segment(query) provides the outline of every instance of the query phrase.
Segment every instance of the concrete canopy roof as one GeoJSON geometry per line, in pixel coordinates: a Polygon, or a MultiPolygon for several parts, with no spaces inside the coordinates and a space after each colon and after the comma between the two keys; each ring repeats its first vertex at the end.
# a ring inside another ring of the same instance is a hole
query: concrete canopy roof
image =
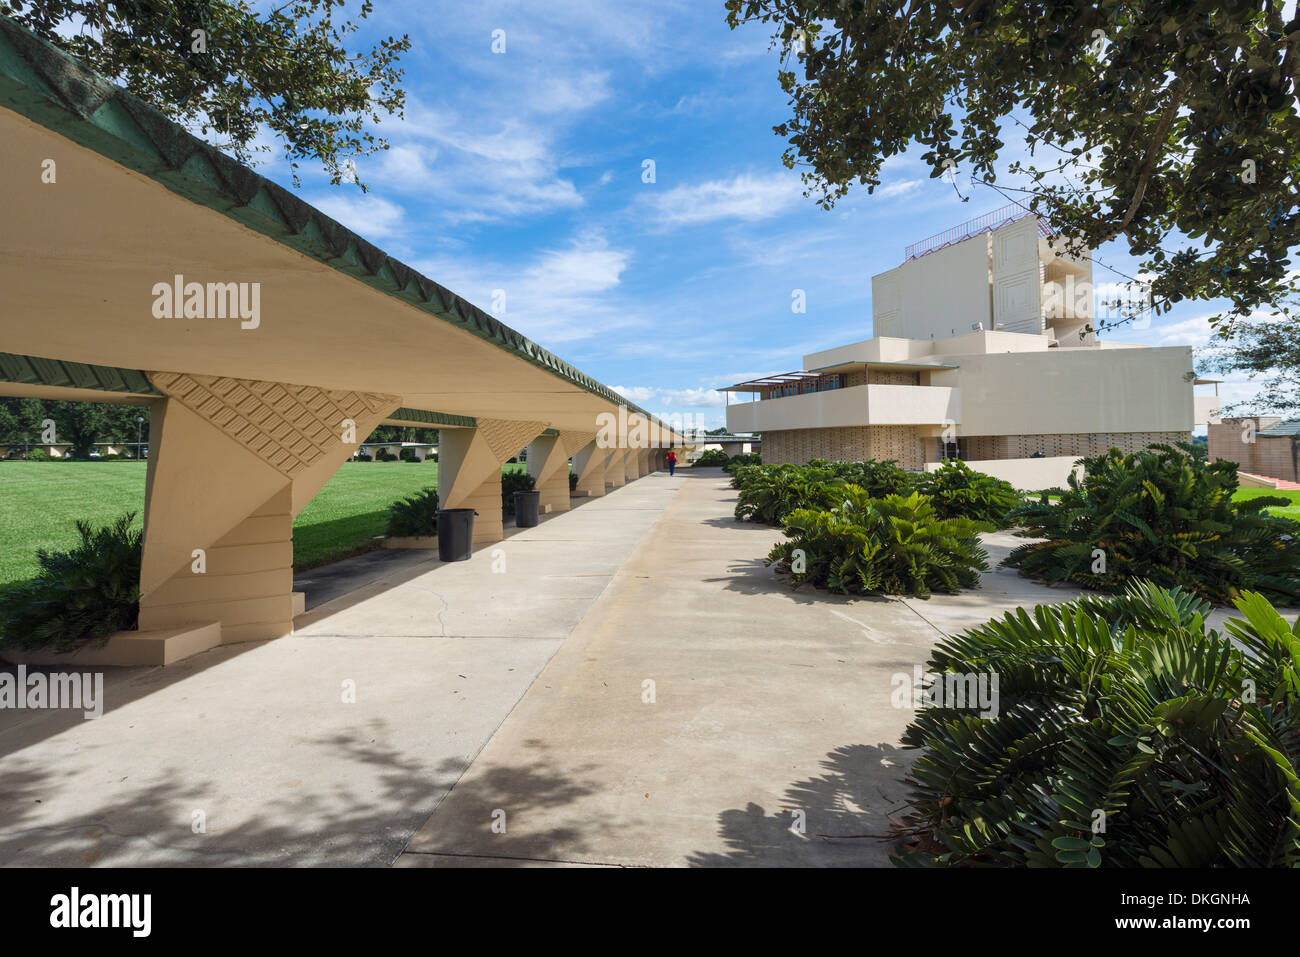
{"type": "Polygon", "coordinates": [[[382,251],[290,193],[199,140],[153,109],[19,26],[0,16],[0,165],[6,170],[0,273],[7,315],[0,346],[7,353],[101,366],[266,380],[399,396],[403,407],[448,415],[540,419],[557,428],[595,430],[595,416],[624,404],[632,412],[648,413],[476,307],[382,251]],[[260,283],[260,325],[243,330],[238,320],[153,317],[154,287],[179,275],[188,283],[260,283]],[[56,182],[41,181],[47,159],[56,162],[56,182]]]}

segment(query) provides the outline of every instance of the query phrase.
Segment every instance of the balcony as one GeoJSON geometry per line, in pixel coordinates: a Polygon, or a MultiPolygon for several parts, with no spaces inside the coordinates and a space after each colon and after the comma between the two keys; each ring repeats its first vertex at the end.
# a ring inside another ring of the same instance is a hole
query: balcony
{"type": "Polygon", "coordinates": [[[727,407],[727,425],[730,432],[758,432],[794,429],[847,427],[870,425],[919,425],[940,426],[948,422],[961,422],[960,389],[954,387],[868,384],[821,392],[732,404],[727,407]]]}

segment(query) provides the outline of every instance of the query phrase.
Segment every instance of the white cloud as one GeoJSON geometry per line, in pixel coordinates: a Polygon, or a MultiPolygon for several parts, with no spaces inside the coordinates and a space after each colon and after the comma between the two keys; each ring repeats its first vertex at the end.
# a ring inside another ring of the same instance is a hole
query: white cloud
{"type": "Polygon", "coordinates": [[[496,289],[505,292],[505,312],[498,318],[548,348],[557,348],[559,344],[595,338],[644,323],[616,296],[624,273],[631,263],[631,252],[611,246],[600,232],[584,232],[564,247],[542,251],[523,265],[509,266],[467,262],[449,258],[416,262],[414,267],[486,309],[492,304],[496,289]]]}
{"type": "Polygon", "coordinates": [[[756,221],[778,215],[801,201],[802,192],[799,180],[790,174],[741,174],[729,179],[713,180],[697,184],[676,186],[651,199],[659,223],[670,226],[695,224],[730,219],[756,221]]]}
{"type": "Polygon", "coordinates": [[[1166,346],[1185,345],[1197,347],[1203,347],[1208,345],[1213,335],[1213,330],[1209,321],[1210,315],[1188,318],[1174,323],[1160,325],[1152,330],[1157,345],[1166,346]]]}
{"type": "Polygon", "coordinates": [[[880,198],[891,198],[909,193],[920,187],[923,181],[919,179],[910,179],[884,185],[876,189],[871,195],[880,198]]]}
{"type": "Polygon", "coordinates": [[[308,200],[314,206],[368,240],[377,244],[402,235],[406,228],[403,208],[373,194],[362,194],[354,187],[347,187],[348,192],[340,192],[312,198],[308,200]]]}
{"type": "Polygon", "coordinates": [[[630,401],[643,405],[652,402],[676,409],[716,409],[725,404],[725,394],[710,388],[676,389],[639,386],[614,386],[613,389],[630,401]]]}
{"type": "Polygon", "coordinates": [[[616,392],[630,401],[639,405],[649,401],[658,395],[658,390],[650,387],[629,387],[616,385],[611,387],[616,392]]]}

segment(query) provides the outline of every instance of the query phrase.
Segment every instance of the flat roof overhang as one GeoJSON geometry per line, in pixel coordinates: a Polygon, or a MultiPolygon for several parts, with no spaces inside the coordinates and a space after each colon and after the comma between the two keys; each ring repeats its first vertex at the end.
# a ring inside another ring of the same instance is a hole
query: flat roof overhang
{"type": "Polygon", "coordinates": [[[898,371],[911,371],[952,370],[960,367],[954,364],[913,362],[883,361],[859,361],[840,363],[832,366],[820,367],[812,371],[820,375],[860,368],[872,369],[877,368],[898,371]]]}
{"type": "Polygon", "coordinates": [[[0,237],[0,287],[4,292],[0,352],[125,369],[235,377],[397,395],[404,407],[454,416],[540,420],[555,428],[595,430],[596,416],[625,404],[631,412],[649,414],[486,313],[386,254],[285,190],[203,143],[136,99],[6,19],[0,17],[0,167],[6,171],[0,203],[6,214],[0,237]],[[187,282],[260,284],[260,323],[245,330],[238,319],[154,318],[154,287],[179,275],[187,282]],[[55,182],[41,182],[47,159],[55,162],[55,182]]]}
{"type": "Polygon", "coordinates": [[[960,366],[949,364],[893,362],[867,362],[858,361],[842,363],[812,370],[803,370],[754,379],[717,390],[723,392],[758,392],[774,386],[818,379],[827,374],[865,368],[875,368],[890,369],[897,371],[923,371],[956,369],[960,366]]]}

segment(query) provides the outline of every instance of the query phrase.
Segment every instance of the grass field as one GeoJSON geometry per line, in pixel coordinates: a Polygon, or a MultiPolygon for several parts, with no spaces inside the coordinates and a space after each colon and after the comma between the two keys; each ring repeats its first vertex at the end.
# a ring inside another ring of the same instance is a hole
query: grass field
{"type": "Polygon", "coordinates": [[[1300,491],[1293,490],[1240,489],[1234,496],[1234,500],[1243,500],[1262,496],[1279,497],[1289,499],[1292,504],[1284,508],[1271,508],[1267,510],[1270,514],[1278,515],[1300,521],[1300,491]]]}
{"type": "MultiPolygon", "coordinates": [[[[146,464],[141,462],[0,462],[0,583],[24,580],[38,573],[37,549],[62,550],[76,543],[75,520],[84,517],[96,525],[105,525],[127,511],[143,512],[146,464]]],[[[387,507],[396,500],[438,483],[436,463],[351,463],[345,463],[294,522],[294,567],[310,567],[368,548],[373,537],[384,532],[387,507]]],[[[505,465],[505,470],[523,470],[523,464],[505,465]]]]}
{"type": "MultiPolygon", "coordinates": [[[[1233,496],[1235,502],[1263,496],[1284,498],[1293,503],[1285,507],[1269,508],[1267,513],[1300,521],[1300,491],[1292,490],[1240,489],[1233,496]]],[[[1037,500],[1039,493],[1032,493],[1027,499],[1037,500]]],[[[1059,501],[1059,496],[1049,496],[1049,501],[1059,501]]]]}
{"type": "MultiPolygon", "coordinates": [[[[31,578],[38,570],[36,551],[65,549],[77,541],[73,521],[81,517],[104,526],[126,511],[143,511],[146,463],[124,462],[0,462],[0,584],[31,578]]],[[[371,547],[372,538],[384,532],[387,508],[393,501],[438,483],[435,463],[345,463],[294,522],[295,568],[312,567],[371,547]]],[[[1270,494],[1290,499],[1293,505],[1272,512],[1300,521],[1300,492],[1244,489],[1237,493],[1238,500],[1270,494]]],[[[504,466],[505,471],[523,470],[522,463],[504,466]]]]}

